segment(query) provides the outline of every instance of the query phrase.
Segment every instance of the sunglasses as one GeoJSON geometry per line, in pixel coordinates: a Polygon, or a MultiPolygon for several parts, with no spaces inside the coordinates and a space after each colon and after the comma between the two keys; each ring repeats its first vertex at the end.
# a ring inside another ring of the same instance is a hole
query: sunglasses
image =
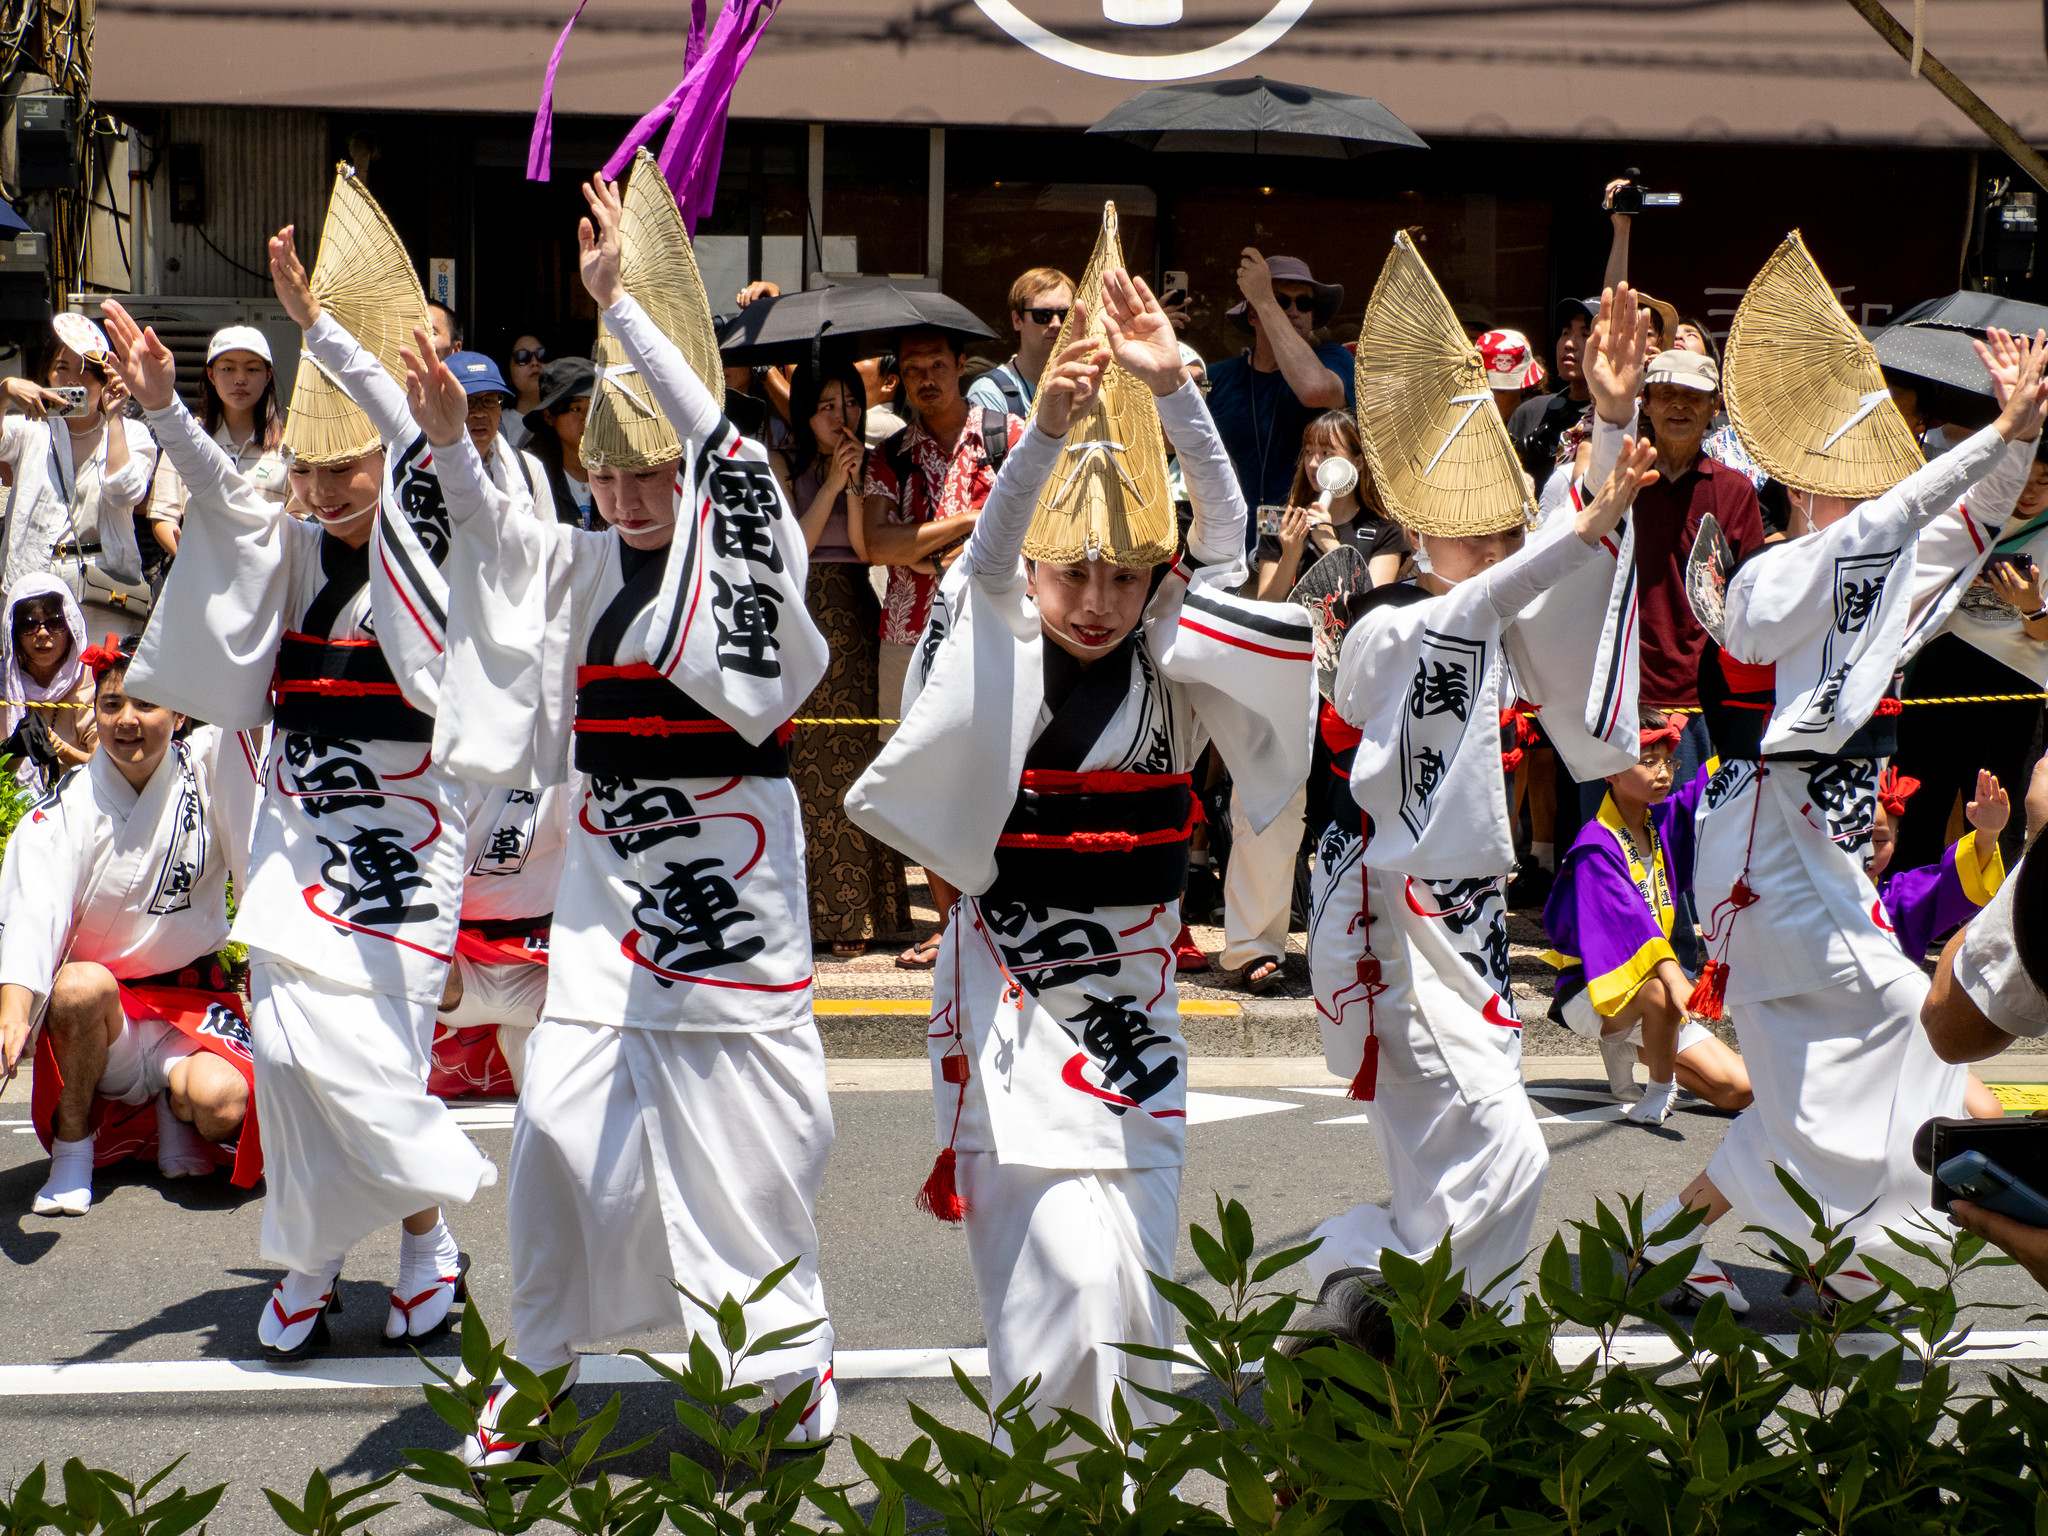
{"type": "Polygon", "coordinates": [[[1035,307],[1023,311],[1034,324],[1045,325],[1064,322],[1071,311],[1068,307],[1052,308],[1043,308],[1035,307]]]}
{"type": "Polygon", "coordinates": [[[1288,295],[1275,293],[1275,303],[1278,308],[1285,311],[1291,308],[1302,313],[1313,313],[1316,302],[1314,293],[1306,294],[1288,295]]]}
{"type": "Polygon", "coordinates": [[[538,348],[515,348],[511,354],[511,361],[516,365],[526,365],[547,360],[548,354],[544,347],[538,348]]]}
{"type": "Polygon", "coordinates": [[[68,632],[68,626],[63,616],[51,617],[38,616],[23,612],[16,617],[14,631],[17,636],[24,637],[39,631],[46,631],[53,634],[68,632]]]}

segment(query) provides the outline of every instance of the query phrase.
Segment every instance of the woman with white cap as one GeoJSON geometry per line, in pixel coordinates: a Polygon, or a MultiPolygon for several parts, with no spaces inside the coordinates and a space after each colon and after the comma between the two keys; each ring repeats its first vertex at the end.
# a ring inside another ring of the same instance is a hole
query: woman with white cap
{"type": "MultiPolygon", "coordinates": [[[[281,503],[289,500],[288,461],[283,449],[284,413],[277,399],[273,355],[267,337],[252,325],[222,327],[209,341],[203,387],[202,424],[239,472],[267,498],[281,503]]],[[[166,551],[175,555],[189,492],[168,462],[160,464],[148,514],[153,534],[166,551]]]]}
{"type": "Polygon", "coordinates": [[[122,416],[127,391],[108,377],[105,334],[82,315],[67,313],[53,318],[54,336],[40,374],[43,386],[21,378],[3,381],[6,402],[19,410],[0,419],[0,461],[12,467],[14,491],[6,530],[0,587],[11,590],[24,575],[52,573],[80,600],[89,633],[137,634],[147,619],[148,601],[132,513],[147,493],[158,451],[146,427],[122,416]],[[64,421],[61,431],[48,419],[53,413],[64,421]]]}

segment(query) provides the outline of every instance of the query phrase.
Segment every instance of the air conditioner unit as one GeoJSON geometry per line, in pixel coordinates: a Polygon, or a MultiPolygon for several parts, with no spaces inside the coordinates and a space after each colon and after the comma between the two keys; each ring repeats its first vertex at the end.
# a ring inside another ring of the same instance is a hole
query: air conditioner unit
{"type": "Polygon", "coordinates": [[[178,393],[196,414],[200,409],[207,345],[215,331],[231,325],[251,325],[262,332],[271,345],[280,407],[287,406],[296,377],[301,343],[301,330],[275,299],[180,297],[156,295],[113,295],[73,293],[68,307],[100,321],[103,301],[113,297],[142,325],[153,328],[177,360],[178,393]]]}

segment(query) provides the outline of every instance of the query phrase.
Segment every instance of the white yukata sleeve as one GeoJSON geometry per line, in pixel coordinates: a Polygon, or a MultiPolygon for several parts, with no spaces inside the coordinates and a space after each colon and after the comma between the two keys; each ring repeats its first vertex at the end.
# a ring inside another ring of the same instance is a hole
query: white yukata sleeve
{"type": "Polygon", "coordinates": [[[1188,537],[1189,550],[1201,564],[1228,565],[1243,561],[1247,509],[1236,475],[1202,395],[1191,380],[1185,378],[1178,391],[1155,400],[1164,433],[1173,446],[1194,513],[1188,537]]]}
{"type": "Polygon", "coordinates": [[[1750,664],[1774,661],[1825,631],[1834,620],[1837,561],[1868,552],[1897,551],[1912,542],[1919,529],[1947,510],[1997,467],[2001,456],[2011,453],[2031,459],[2032,445],[2008,445],[1988,426],[1947,454],[1922,467],[1879,498],[1858,505],[1844,518],[1813,534],[1773,547],[1765,558],[1746,563],[1731,580],[1727,601],[1729,654],[1750,664]]]}
{"type": "Polygon", "coordinates": [[[2005,523],[2026,486],[2038,443],[2015,444],[1996,459],[1990,472],[1954,506],[1924,526],[1916,543],[1907,639],[1900,659],[1907,662],[1938,632],[1956,610],[1965,591],[1981,571],[2005,523]]]}
{"type": "Polygon", "coordinates": [[[304,334],[307,349],[321,366],[332,375],[352,401],[367,414],[385,443],[409,443],[420,431],[411,415],[405,393],[387,370],[330,312],[325,312],[304,334]]]}
{"type": "MultiPolygon", "coordinates": [[[[2017,868],[1966,927],[1953,964],[1955,981],[1990,1023],[2009,1034],[2037,1039],[2048,1034],[2048,1001],[2019,963],[2014,928],[2014,894],[2018,883],[2017,868]]],[[[12,980],[11,975],[0,974],[0,980],[12,980]]]]}
{"type": "Polygon", "coordinates": [[[568,775],[575,706],[574,579],[576,538],[604,542],[610,535],[582,534],[566,525],[514,514],[509,499],[492,484],[466,433],[453,446],[433,450],[454,538],[445,568],[449,583],[449,646],[435,729],[434,757],[451,771],[475,782],[535,790],[564,781],[568,775]]]}
{"type": "Polygon", "coordinates": [[[686,445],[686,458],[713,437],[724,418],[722,407],[696,375],[679,347],[662,332],[628,293],[602,313],[606,325],[619,340],[636,370],[647,380],[652,396],[686,445]]]}
{"type": "Polygon", "coordinates": [[[239,729],[263,726],[270,718],[269,690],[288,597],[294,543],[317,543],[318,531],[299,524],[234,470],[222,449],[175,398],[167,408],[145,414],[151,429],[189,490],[178,559],[153,611],[130,672],[129,685],[141,697],[211,723],[239,729]]]}
{"type": "Polygon", "coordinates": [[[0,984],[21,985],[34,993],[39,1005],[48,995],[65,952],[74,910],[82,893],[83,858],[61,802],[53,798],[21,821],[10,838],[0,868],[0,972],[0,984]]]}

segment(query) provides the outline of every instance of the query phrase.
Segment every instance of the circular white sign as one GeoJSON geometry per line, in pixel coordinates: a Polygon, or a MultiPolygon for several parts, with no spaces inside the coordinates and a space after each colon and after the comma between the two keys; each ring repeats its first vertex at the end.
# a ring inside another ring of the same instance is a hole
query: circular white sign
{"type": "Polygon", "coordinates": [[[1237,36],[1204,48],[1183,54],[1127,56],[1094,48],[1057,35],[1023,14],[1010,0],[974,0],[981,11],[1005,33],[1048,60],[1074,70],[1108,78],[1136,81],[1161,82],[1199,77],[1232,68],[1272,46],[1306,14],[1314,0],[1278,0],[1263,17],[1237,36]]]}

